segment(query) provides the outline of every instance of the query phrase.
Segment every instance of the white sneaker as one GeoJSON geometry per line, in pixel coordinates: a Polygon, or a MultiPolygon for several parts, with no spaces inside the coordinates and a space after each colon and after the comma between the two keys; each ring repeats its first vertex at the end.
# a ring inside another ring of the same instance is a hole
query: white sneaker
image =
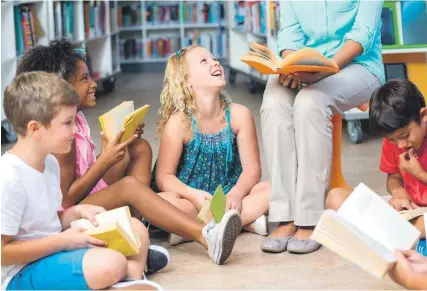
{"type": "Polygon", "coordinates": [[[182,237],[172,233],[170,233],[169,238],[169,245],[173,246],[181,244],[182,243],[189,242],[192,240],[188,240],[182,237]]]}
{"type": "Polygon", "coordinates": [[[266,215],[262,215],[253,222],[252,224],[254,228],[254,233],[255,233],[262,236],[267,236],[268,234],[268,219],[266,215]]]}
{"type": "Polygon", "coordinates": [[[208,254],[216,264],[221,265],[227,260],[231,253],[233,249],[236,240],[241,231],[242,227],[242,221],[239,213],[234,210],[227,211],[219,224],[216,224],[214,219],[208,224],[204,227],[202,233],[205,238],[207,242],[208,248],[208,254]]]}
{"type": "Polygon", "coordinates": [[[113,290],[156,290],[163,291],[162,287],[158,284],[152,281],[146,280],[132,280],[119,282],[113,285],[110,289],[113,290]]]}

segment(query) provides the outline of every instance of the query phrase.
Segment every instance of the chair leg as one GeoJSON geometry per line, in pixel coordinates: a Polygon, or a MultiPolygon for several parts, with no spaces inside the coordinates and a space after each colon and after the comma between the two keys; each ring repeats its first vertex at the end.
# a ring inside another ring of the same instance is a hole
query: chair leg
{"type": "Polygon", "coordinates": [[[341,157],[342,149],[342,115],[334,115],[332,119],[333,127],[333,131],[332,135],[333,143],[332,151],[333,153],[331,173],[330,182],[330,186],[329,184],[330,189],[337,188],[343,188],[351,190],[353,189],[346,181],[342,173],[341,157]]]}

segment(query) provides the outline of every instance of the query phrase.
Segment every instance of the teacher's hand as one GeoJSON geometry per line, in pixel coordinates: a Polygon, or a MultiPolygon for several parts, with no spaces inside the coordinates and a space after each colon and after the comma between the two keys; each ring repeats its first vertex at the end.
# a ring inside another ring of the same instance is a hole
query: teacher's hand
{"type": "Polygon", "coordinates": [[[303,83],[306,84],[310,84],[315,83],[321,80],[326,77],[330,76],[331,74],[332,73],[322,72],[297,72],[293,74],[303,83]]]}
{"type": "Polygon", "coordinates": [[[302,87],[302,83],[299,78],[291,74],[280,74],[278,82],[285,87],[287,87],[293,89],[301,89],[302,87]]]}

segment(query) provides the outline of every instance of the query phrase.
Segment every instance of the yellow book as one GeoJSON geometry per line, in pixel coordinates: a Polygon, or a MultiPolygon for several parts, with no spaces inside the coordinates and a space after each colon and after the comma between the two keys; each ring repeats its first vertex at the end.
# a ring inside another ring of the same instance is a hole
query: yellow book
{"type": "Polygon", "coordinates": [[[99,225],[95,227],[88,219],[80,219],[72,222],[70,227],[77,228],[81,228],[86,230],[86,233],[107,243],[107,247],[115,250],[126,256],[132,256],[138,254],[141,244],[138,235],[133,230],[131,222],[131,214],[128,206],[124,206],[112,210],[97,214],[95,217],[99,225]]]}
{"type": "Polygon", "coordinates": [[[322,54],[315,50],[307,47],[291,53],[282,60],[272,51],[268,48],[255,42],[250,44],[250,50],[248,53],[241,57],[241,61],[247,64],[262,74],[286,74],[298,72],[323,72],[336,73],[340,71],[338,66],[334,61],[323,56],[322,54]]]}
{"type": "Polygon", "coordinates": [[[135,110],[133,101],[125,101],[111,110],[100,116],[99,119],[101,126],[102,130],[109,140],[113,140],[117,135],[123,127],[125,130],[120,142],[124,142],[128,140],[135,132],[137,128],[143,121],[151,105],[145,105],[135,110]]]}

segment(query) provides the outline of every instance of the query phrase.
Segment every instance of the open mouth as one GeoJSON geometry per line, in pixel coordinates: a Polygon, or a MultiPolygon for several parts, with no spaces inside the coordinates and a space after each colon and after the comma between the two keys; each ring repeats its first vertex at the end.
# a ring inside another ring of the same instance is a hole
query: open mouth
{"type": "Polygon", "coordinates": [[[221,70],[217,69],[219,70],[215,70],[211,75],[216,77],[221,76],[223,75],[221,70]]]}
{"type": "Polygon", "coordinates": [[[89,98],[91,98],[96,99],[95,94],[95,92],[92,92],[88,94],[89,98]]]}

